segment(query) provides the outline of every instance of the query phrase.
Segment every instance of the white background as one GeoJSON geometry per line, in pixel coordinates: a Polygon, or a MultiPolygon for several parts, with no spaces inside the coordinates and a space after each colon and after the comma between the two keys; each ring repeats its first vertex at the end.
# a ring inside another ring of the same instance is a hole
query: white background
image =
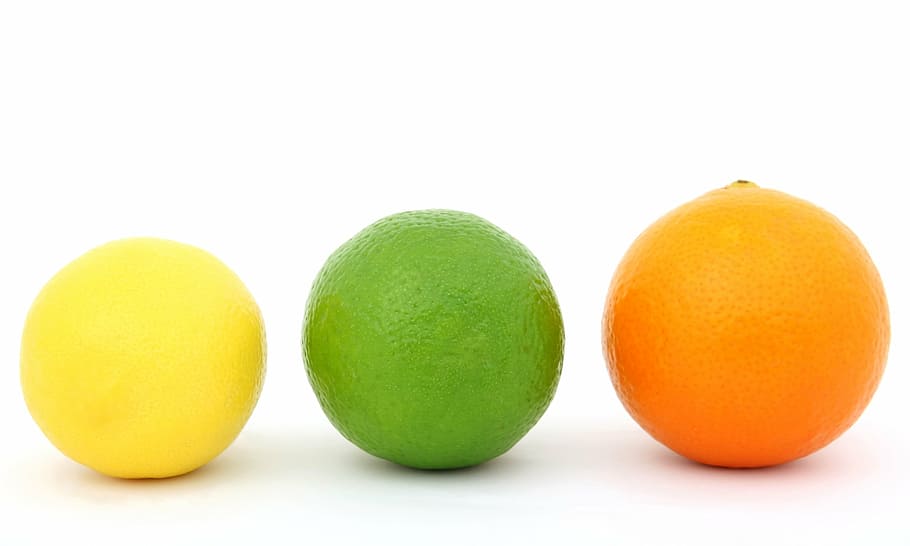
{"type": "Polygon", "coordinates": [[[661,2],[444,0],[211,1],[4,0],[0,5],[0,303],[0,445],[0,544],[47,541],[110,543],[489,543],[910,544],[907,333],[907,186],[910,169],[910,19],[900,2],[661,2]],[[614,395],[600,352],[600,310],[614,267],[636,234],[672,207],[741,177],[811,200],[837,214],[862,238],[880,269],[890,298],[893,335],[890,360],[880,391],[856,426],[824,451],[793,464],[757,471],[718,470],[687,463],[651,440],[626,415],[614,395]],[[310,283],[329,252],[361,228],[386,214],[429,206],[462,209],[482,215],[524,241],[546,266],[562,304],[567,335],[564,373],[556,398],[540,424],[509,454],[472,470],[432,473],[407,470],[370,458],[342,439],[323,417],[306,380],[299,352],[299,328],[310,283]],[[269,339],[268,378],[259,406],[242,435],[219,459],[198,472],[174,480],[129,482],[105,478],[66,460],[45,440],[26,412],[18,382],[19,336],[28,306],[44,282],[65,263],[99,243],[133,234],[159,236],[199,245],[220,257],[243,278],[263,308],[269,339]]]}

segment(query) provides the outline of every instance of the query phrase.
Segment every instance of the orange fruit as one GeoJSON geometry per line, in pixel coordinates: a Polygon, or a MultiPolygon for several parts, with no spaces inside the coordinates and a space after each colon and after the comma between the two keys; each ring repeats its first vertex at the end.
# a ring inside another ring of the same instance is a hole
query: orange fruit
{"type": "Polygon", "coordinates": [[[757,467],[779,464],[809,455],[833,441],[855,422],[869,402],[883,373],[891,333],[886,297],[878,271],[858,238],[834,216],[806,201],[747,182],[738,182],[704,195],[668,213],[642,233],[623,257],[611,284],[603,315],[603,349],[615,389],[628,412],[650,435],[679,454],[705,464],[729,467],[757,467]]]}

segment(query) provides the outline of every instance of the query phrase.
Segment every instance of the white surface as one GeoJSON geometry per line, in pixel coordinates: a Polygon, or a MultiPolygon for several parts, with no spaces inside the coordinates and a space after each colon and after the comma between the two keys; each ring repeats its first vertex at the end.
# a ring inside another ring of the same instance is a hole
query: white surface
{"type": "Polygon", "coordinates": [[[910,543],[907,334],[907,186],[910,143],[909,19],[901,3],[716,2],[485,1],[158,2],[9,0],[0,4],[0,230],[3,250],[0,321],[0,406],[4,427],[0,460],[0,542],[189,543],[237,542],[466,543],[910,543]],[[892,310],[893,341],[889,365],[878,395],[856,426],[822,453],[780,468],[742,472],[704,468],[676,458],[641,432],[616,401],[600,353],[600,312],[612,270],[635,235],[663,212],[740,177],[812,200],[841,217],[864,240],[885,279],[892,310]],[[563,306],[567,335],[565,370],[556,399],[539,425],[510,454],[474,470],[442,473],[414,472],[372,459],[341,439],[323,417],[305,378],[299,352],[299,328],[310,283],[329,252],[363,226],[391,212],[426,207],[460,208],[485,216],[525,242],[546,266],[563,306]],[[238,441],[213,464],[185,478],[128,483],[101,477],[68,461],[45,440],[25,410],[18,384],[18,340],[27,308],[40,287],[59,267],[96,244],[134,234],[173,238],[207,248],[237,271],[257,297],[268,325],[269,374],[259,407],[238,441]]]}

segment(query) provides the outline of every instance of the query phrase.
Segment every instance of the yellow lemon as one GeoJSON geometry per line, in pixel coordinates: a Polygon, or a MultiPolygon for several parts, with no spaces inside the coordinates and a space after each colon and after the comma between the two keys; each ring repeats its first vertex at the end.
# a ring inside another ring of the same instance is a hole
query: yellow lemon
{"type": "Polygon", "coordinates": [[[167,240],[140,238],[112,242],[85,253],[56,274],[44,287],[28,312],[21,345],[21,383],[31,415],[51,442],[70,458],[107,475],[128,478],[158,478],[187,473],[209,462],[233,441],[249,418],[259,397],[265,370],[265,336],[259,307],[240,279],[218,259],[198,248],[167,240]]]}

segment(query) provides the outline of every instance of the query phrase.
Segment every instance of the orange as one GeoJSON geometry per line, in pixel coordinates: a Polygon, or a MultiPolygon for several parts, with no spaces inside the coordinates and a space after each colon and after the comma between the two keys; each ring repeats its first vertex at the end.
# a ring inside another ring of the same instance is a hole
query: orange
{"type": "Polygon", "coordinates": [[[878,271],[858,238],[834,216],[806,201],[742,181],[708,193],[668,213],[642,233],[623,257],[611,284],[603,315],[603,347],[613,384],[627,411],[650,435],[679,454],[705,464],[729,467],[758,467],[784,463],[810,454],[832,442],[856,421],[869,402],[883,373],[891,333],[886,297],[878,271]]]}

